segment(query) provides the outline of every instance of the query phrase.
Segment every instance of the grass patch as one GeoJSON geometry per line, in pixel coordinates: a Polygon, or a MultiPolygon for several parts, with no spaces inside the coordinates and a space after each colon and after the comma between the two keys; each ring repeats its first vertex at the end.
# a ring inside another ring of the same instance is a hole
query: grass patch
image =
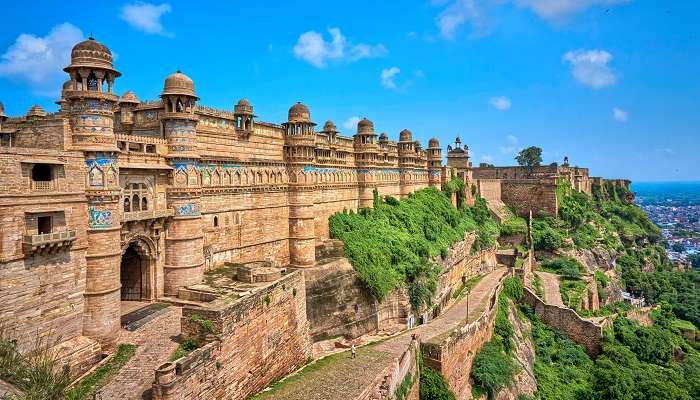
{"type": "Polygon", "coordinates": [[[173,352],[170,358],[170,361],[175,361],[187,355],[193,351],[197,348],[197,346],[194,340],[190,338],[185,338],[173,352]]]}
{"type": "Polygon", "coordinates": [[[452,295],[453,299],[458,301],[461,299],[479,283],[486,274],[481,274],[470,278],[463,283],[452,295]]]}
{"type": "Polygon", "coordinates": [[[137,346],[130,344],[120,344],[115,355],[105,364],[101,366],[91,373],[66,393],[65,400],[86,400],[91,399],[97,389],[103,385],[123,367],[135,353],[137,346]]]}
{"type": "Polygon", "coordinates": [[[559,287],[563,303],[570,308],[578,312],[581,308],[583,303],[583,296],[587,295],[587,285],[583,280],[563,278],[560,281],[559,287]]]}

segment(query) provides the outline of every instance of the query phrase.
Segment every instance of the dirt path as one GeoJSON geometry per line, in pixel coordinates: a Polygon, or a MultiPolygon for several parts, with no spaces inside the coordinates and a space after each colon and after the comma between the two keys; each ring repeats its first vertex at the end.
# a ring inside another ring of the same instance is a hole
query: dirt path
{"type": "Polygon", "coordinates": [[[561,296],[559,285],[559,276],[555,274],[547,272],[542,271],[538,271],[534,273],[536,273],[541,279],[545,299],[545,303],[550,304],[556,305],[562,307],[566,307],[563,302],[561,296]]]}
{"type": "Polygon", "coordinates": [[[407,348],[413,333],[424,340],[449,330],[465,320],[468,305],[468,319],[472,321],[478,318],[484,310],[488,296],[506,272],[506,268],[500,268],[485,276],[461,301],[450,308],[443,314],[429,323],[382,342],[359,348],[355,360],[350,358],[349,352],[338,353],[320,360],[298,374],[289,378],[270,391],[259,395],[254,399],[295,400],[313,399],[318,400],[334,400],[355,399],[367,386],[388,364],[394,358],[400,355],[407,348]]]}
{"type": "Polygon", "coordinates": [[[164,312],[135,331],[131,332],[123,329],[119,332],[118,343],[130,343],[138,345],[135,355],[122,367],[117,375],[106,385],[97,392],[96,399],[142,399],[145,392],[150,391],[154,378],[154,370],[161,364],[168,361],[173,351],[179,345],[171,339],[180,334],[180,323],[181,311],[179,307],[169,306],[164,312]]]}

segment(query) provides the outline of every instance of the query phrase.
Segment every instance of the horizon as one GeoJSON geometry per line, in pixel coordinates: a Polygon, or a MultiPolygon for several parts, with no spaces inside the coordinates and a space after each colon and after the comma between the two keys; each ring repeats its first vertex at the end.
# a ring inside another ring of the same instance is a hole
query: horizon
{"type": "Polygon", "coordinates": [[[700,181],[700,146],[698,142],[700,79],[694,71],[700,70],[700,54],[691,16],[700,11],[700,4],[661,5],[643,1],[603,0],[552,8],[537,2],[440,1],[411,1],[398,10],[390,4],[373,5],[370,12],[361,12],[362,23],[358,23],[357,10],[365,10],[354,2],[342,2],[329,7],[314,1],[305,7],[283,4],[270,13],[268,4],[219,4],[202,9],[185,2],[114,2],[84,14],[75,13],[67,17],[61,4],[45,3],[29,14],[19,6],[5,8],[7,25],[0,36],[0,100],[9,116],[23,115],[36,102],[51,112],[66,74],[62,72],[74,44],[92,34],[115,53],[115,66],[123,75],[115,84],[118,94],[132,89],[141,100],[158,98],[165,77],[179,68],[193,79],[202,105],[229,110],[240,97],[250,99],[260,120],[277,123],[285,122],[287,109],[299,100],[308,106],[316,124],[332,119],[345,135],[351,135],[358,118],[368,117],[394,141],[400,130],[407,127],[422,144],[436,136],[444,149],[458,134],[470,148],[473,164],[513,165],[516,151],[532,145],[544,148],[543,163],[560,162],[567,155],[573,165],[589,168],[591,176],[629,179],[634,182],[700,181]],[[472,15],[465,8],[467,2],[481,11],[472,15]]]}

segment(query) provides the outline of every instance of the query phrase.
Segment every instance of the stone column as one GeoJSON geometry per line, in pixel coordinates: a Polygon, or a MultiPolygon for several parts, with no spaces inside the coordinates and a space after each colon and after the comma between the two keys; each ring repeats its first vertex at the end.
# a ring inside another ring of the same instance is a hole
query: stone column
{"type": "Polygon", "coordinates": [[[198,193],[172,188],[168,193],[168,204],[175,209],[175,214],[167,230],[167,235],[165,239],[165,263],[163,267],[164,291],[166,295],[175,296],[179,288],[190,285],[200,283],[203,277],[204,269],[204,238],[202,226],[201,207],[201,198],[198,193]]]}
{"type": "Polygon", "coordinates": [[[289,242],[290,264],[295,267],[310,267],[315,265],[315,237],[313,207],[313,199],[314,193],[312,189],[299,184],[290,184],[289,193],[289,242]]]}

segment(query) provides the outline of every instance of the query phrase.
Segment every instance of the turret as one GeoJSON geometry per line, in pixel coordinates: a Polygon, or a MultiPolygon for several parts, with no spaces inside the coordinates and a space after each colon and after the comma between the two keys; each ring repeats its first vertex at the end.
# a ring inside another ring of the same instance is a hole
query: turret
{"type": "Polygon", "coordinates": [[[312,122],[309,110],[307,106],[299,102],[289,108],[287,122],[282,125],[285,127],[285,156],[289,163],[300,164],[310,164],[314,162],[315,154],[315,136],[314,127],[316,124],[312,122]]]}
{"type": "Polygon", "coordinates": [[[136,107],[141,103],[136,96],[132,91],[128,91],[119,99],[120,119],[120,124],[128,126],[134,124],[134,111],[136,107]]]}
{"type": "Polygon", "coordinates": [[[253,127],[255,115],[253,113],[253,107],[247,99],[244,98],[239,100],[237,104],[234,107],[234,116],[236,124],[236,132],[239,138],[246,139],[253,133],[253,127]]]}
{"type": "Polygon", "coordinates": [[[113,68],[111,50],[91,37],[87,40],[74,46],[71,52],[71,64],[63,70],[69,74],[71,83],[64,84],[63,99],[67,102],[66,106],[70,113],[73,146],[87,151],[117,151],[116,140],[114,135],[113,126],[114,109],[118,99],[113,90],[114,82],[121,74],[113,68]]]}
{"type": "Polygon", "coordinates": [[[375,133],[373,122],[365,118],[364,118],[357,123],[357,132],[354,136],[353,134],[355,157],[357,165],[362,166],[370,166],[376,164],[378,149],[377,136],[375,133]]]}
{"type": "Polygon", "coordinates": [[[447,162],[447,166],[453,168],[464,169],[471,168],[471,163],[469,160],[469,151],[468,146],[462,146],[460,137],[458,135],[455,140],[454,147],[448,145],[447,162]]]}
{"type": "Polygon", "coordinates": [[[43,108],[39,105],[35,103],[28,111],[25,117],[28,121],[32,121],[41,119],[45,118],[47,114],[43,108]]]}
{"type": "Polygon", "coordinates": [[[196,142],[196,127],[198,118],[195,114],[195,103],[200,98],[196,97],[193,80],[179,70],[166,77],[161,97],[164,109],[161,119],[163,123],[163,130],[168,143],[168,157],[172,158],[193,159],[199,159],[196,142]]]}

